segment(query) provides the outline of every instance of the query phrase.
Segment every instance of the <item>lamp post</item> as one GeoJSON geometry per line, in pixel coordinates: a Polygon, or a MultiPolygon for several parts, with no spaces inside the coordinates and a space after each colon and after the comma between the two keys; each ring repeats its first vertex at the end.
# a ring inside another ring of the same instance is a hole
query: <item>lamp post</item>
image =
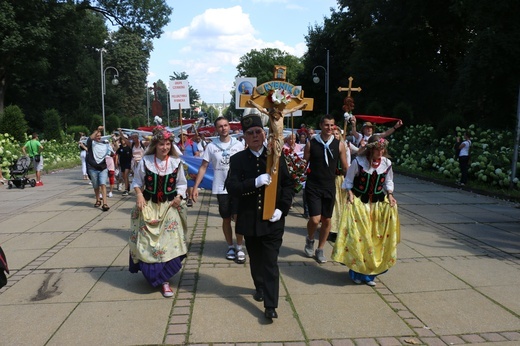
{"type": "Polygon", "coordinates": [[[105,117],[105,113],[104,96],[106,93],[106,85],[105,81],[106,71],[110,69],[111,69],[115,70],[115,74],[113,79],[111,83],[115,86],[119,84],[119,80],[116,78],[120,76],[119,75],[118,71],[115,67],[109,66],[105,68],[104,69],[103,56],[104,49],[101,49],[100,52],[101,60],[100,58],[101,73],[101,77],[102,99],[102,108],[103,130],[103,135],[106,135],[105,117]]]}
{"type": "Polygon", "coordinates": [[[316,69],[319,68],[323,69],[325,73],[325,83],[326,103],[326,113],[329,114],[329,51],[327,48],[327,51],[326,68],[320,65],[314,67],[312,71],[313,77],[313,82],[317,84],[318,83],[320,82],[320,79],[315,72],[316,69]]]}

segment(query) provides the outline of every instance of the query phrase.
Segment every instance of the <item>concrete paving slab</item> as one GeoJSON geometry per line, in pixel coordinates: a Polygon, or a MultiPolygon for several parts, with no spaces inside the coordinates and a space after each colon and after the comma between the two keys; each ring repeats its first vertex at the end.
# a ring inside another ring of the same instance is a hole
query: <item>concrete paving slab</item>
{"type": "MultiPolygon", "coordinates": [[[[106,271],[95,283],[85,298],[85,301],[95,301],[99,302],[103,301],[138,300],[164,299],[159,288],[155,288],[148,284],[142,273],[130,273],[126,267],[120,271],[106,271]]],[[[170,280],[173,290],[177,286],[179,279],[178,274],[170,280]]]]}
{"type": "Polygon", "coordinates": [[[193,313],[190,328],[189,342],[194,344],[243,343],[273,342],[282,340],[286,342],[303,342],[305,339],[297,320],[293,315],[291,307],[287,301],[281,299],[277,310],[279,318],[275,319],[272,323],[263,316],[264,309],[262,303],[255,302],[252,298],[241,297],[235,298],[228,297],[224,299],[220,298],[197,298],[193,307],[193,313]]]}
{"type": "Polygon", "coordinates": [[[412,262],[408,263],[398,263],[386,273],[377,277],[394,293],[417,292],[440,291],[455,289],[466,289],[470,287],[461,280],[444,269],[437,264],[432,262],[412,262]]]}
{"type": "Polygon", "coordinates": [[[2,248],[9,252],[13,252],[18,250],[33,249],[46,249],[51,248],[57,244],[68,236],[74,232],[50,232],[34,233],[29,233],[16,234],[9,240],[4,242],[0,242],[2,244],[2,248]]]}
{"type": "Polygon", "coordinates": [[[18,270],[23,268],[30,263],[47,251],[47,249],[26,249],[22,251],[12,251],[8,248],[3,248],[6,255],[8,262],[9,268],[11,271],[18,270]]]}
{"type": "MultiPolygon", "coordinates": [[[[406,242],[400,241],[402,242],[398,244],[397,251],[397,255],[398,261],[404,259],[420,258],[424,258],[424,256],[417,251],[413,249],[406,242]]],[[[401,231],[403,232],[403,227],[401,227],[401,231]]]]}
{"type": "Polygon", "coordinates": [[[520,253],[520,233],[512,233],[498,228],[496,224],[491,224],[491,225],[479,223],[475,223],[473,224],[458,224],[449,226],[453,231],[467,236],[480,242],[485,243],[507,253],[513,254],[520,253]]]}
{"type": "Polygon", "coordinates": [[[417,225],[411,228],[407,226],[407,231],[403,231],[401,234],[401,242],[407,245],[424,256],[454,256],[483,255],[486,253],[482,250],[463,243],[455,236],[448,236],[444,233],[432,231],[431,225],[417,225]]]}
{"type": "Polygon", "coordinates": [[[129,246],[128,246],[127,242],[125,242],[127,245],[122,249],[120,253],[114,261],[111,266],[114,267],[123,267],[128,268],[129,264],[129,246]]]}
{"type": "Polygon", "coordinates": [[[163,298],[159,300],[133,301],[103,302],[89,302],[79,304],[52,338],[47,345],[139,345],[162,344],[171,307],[172,300],[167,300],[163,298]]]}
{"type": "Polygon", "coordinates": [[[456,259],[446,258],[436,261],[439,265],[466,282],[471,286],[480,287],[502,285],[507,285],[520,286],[520,273],[518,266],[514,266],[510,263],[505,262],[500,260],[487,257],[477,257],[475,258],[458,258],[456,259]]]}
{"type": "Polygon", "coordinates": [[[469,289],[465,290],[451,290],[432,292],[425,292],[401,294],[397,294],[397,297],[422,321],[436,334],[441,335],[448,335],[474,333],[482,333],[512,331],[518,331],[520,328],[520,319],[479,293],[469,289]]]}
{"type": "Polygon", "coordinates": [[[443,211],[444,212],[422,214],[421,216],[433,223],[443,224],[454,223],[473,223],[474,221],[469,217],[456,213],[451,213],[443,211]]]}
{"type": "Polygon", "coordinates": [[[377,294],[336,294],[329,292],[322,294],[317,293],[322,291],[314,291],[314,296],[295,294],[291,293],[291,299],[307,336],[309,340],[320,339],[336,339],[347,338],[397,336],[413,335],[413,331],[401,319],[377,294]],[[377,310],[377,314],[372,313],[377,310]]]}
{"type": "MultiPolygon", "coordinates": [[[[229,268],[208,268],[204,267],[200,268],[197,284],[197,296],[204,297],[220,297],[224,298],[242,296],[251,297],[254,293],[255,288],[250,273],[249,266],[242,265],[229,268]],[[219,278],[227,278],[224,282],[219,278]]],[[[285,295],[284,290],[280,290],[280,295],[285,295]]]]}
{"type": "Polygon", "coordinates": [[[31,212],[30,214],[26,213],[15,215],[1,222],[0,223],[0,233],[22,233],[33,228],[38,227],[38,231],[42,231],[38,226],[42,223],[60,214],[60,212],[37,212],[33,213],[31,212]]]}
{"type": "Polygon", "coordinates": [[[0,343],[3,345],[45,345],[61,324],[74,309],[77,304],[71,303],[49,304],[25,304],[7,305],[1,307],[2,321],[2,327],[0,330],[0,343]]]}
{"type": "Polygon", "coordinates": [[[130,232],[130,221],[129,216],[128,218],[122,219],[120,218],[116,219],[112,219],[104,218],[90,228],[92,230],[100,230],[117,229],[124,230],[128,232],[130,232]]]}
{"type": "Polygon", "coordinates": [[[110,266],[124,247],[124,245],[120,247],[110,247],[96,248],[92,247],[88,248],[76,248],[68,246],[62,249],[39,267],[43,269],[60,268],[73,268],[96,267],[103,267],[110,266]]]}
{"type": "Polygon", "coordinates": [[[70,243],[67,247],[119,247],[123,246],[127,243],[129,236],[129,231],[125,230],[111,229],[100,231],[90,230],[82,234],[70,243]]]}
{"type": "Polygon", "coordinates": [[[517,314],[520,315],[520,300],[518,294],[518,285],[502,285],[499,281],[496,286],[490,286],[480,287],[476,290],[478,291],[517,314]]]}
{"type": "Polygon", "coordinates": [[[357,293],[366,291],[364,290],[365,286],[358,286],[352,283],[348,276],[348,271],[347,267],[340,265],[335,265],[331,263],[327,263],[324,265],[320,265],[315,262],[315,264],[301,266],[284,266],[280,268],[281,273],[284,284],[291,295],[306,295],[315,296],[319,292],[327,292],[327,294],[335,294],[349,292],[357,293]]]}
{"type": "Polygon", "coordinates": [[[35,274],[25,277],[0,296],[0,305],[39,303],[45,304],[64,303],[77,303],[83,300],[89,291],[102,274],[98,272],[91,273],[57,273],[35,274]]]}

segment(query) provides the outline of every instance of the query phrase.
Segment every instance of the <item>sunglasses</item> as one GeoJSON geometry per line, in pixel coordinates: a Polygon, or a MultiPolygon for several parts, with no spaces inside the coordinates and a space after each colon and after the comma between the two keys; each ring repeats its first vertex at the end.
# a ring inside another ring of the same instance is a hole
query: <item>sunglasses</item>
{"type": "Polygon", "coordinates": [[[244,132],[248,135],[254,135],[252,134],[260,135],[263,131],[264,130],[258,129],[254,129],[256,130],[251,129],[244,132]]]}

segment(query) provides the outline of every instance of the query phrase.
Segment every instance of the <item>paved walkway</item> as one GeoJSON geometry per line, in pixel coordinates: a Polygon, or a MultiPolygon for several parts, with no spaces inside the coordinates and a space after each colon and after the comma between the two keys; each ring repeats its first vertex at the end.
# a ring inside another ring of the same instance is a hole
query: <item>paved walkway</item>
{"type": "MultiPolygon", "coordinates": [[[[131,274],[127,271],[129,215],[135,196],[123,197],[119,191],[110,199],[111,209],[107,213],[93,207],[93,191],[81,178],[80,169],[73,169],[45,175],[44,186],[24,189],[0,189],[0,243],[6,252],[11,270],[8,286],[0,290],[0,345],[155,345],[160,344],[221,345],[435,345],[477,344],[482,345],[520,345],[520,209],[516,205],[491,198],[402,176],[396,176],[396,197],[399,203],[402,226],[402,241],[398,249],[398,264],[387,273],[378,277],[376,288],[351,284],[344,266],[329,262],[321,265],[302,255],[306,221],[301,216],[301,194],[297,195],[294,206],[288,218],[284,242],[280,255],[281,279],[280,318],[270,324],[263,316],[263,306],[252,299],[253,290],[248,265],[235,264],[224,259],[225,247],[215,197],[202,193],[202,200],[189,210],[189,253],[183,271],[170,280],[178,291],[173,299],[164,299],[159,291],[148,286],[141,274],[131,274]]],[[[328,243],[325,255],[330,256],[332,247],[328,243]]]]}

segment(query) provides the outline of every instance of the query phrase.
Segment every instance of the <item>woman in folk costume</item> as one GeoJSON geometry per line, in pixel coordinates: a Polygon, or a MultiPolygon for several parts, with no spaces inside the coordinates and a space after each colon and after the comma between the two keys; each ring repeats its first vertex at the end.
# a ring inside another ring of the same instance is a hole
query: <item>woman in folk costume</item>
{"type": "Polygon", "coordinates": [[[182,163],[172,144],[174,138],[172,134],[163,128],[158,126],[154,129],[151,142],[135,171],[132,186],[136,194],[137,201],[131,215],[131,235],[129,240],[130,254],[129,271],[136,274],[140,269],[150,285],[155,287],[162,286],[163,297],[172,297],[173,293],[168,280],[182,268],[182,260],[186,257],[187,249],[184,232],[187,227],[187,221],[186,207],[182,197],[186,193],[187,184],[182,163]]]}
{"type": "Polygon", "coordinates": [[[400,240],[400,226],[396,200],[393,195],[394,188],[392,163],[386,156],[388,141],[378,135],[374,135],[369,138],[364,155],[356,156],[348,170],[342,188],[348,191],[347,207],[342,217],[340,228],[333,250],[332,257],[334,261],[342,263],[350,268],[349,276],[357,284],[365,283],[370,286],[376,286],[374,280],[376,276],[385,272],[396,263],[397,244],[400,240]]]}

